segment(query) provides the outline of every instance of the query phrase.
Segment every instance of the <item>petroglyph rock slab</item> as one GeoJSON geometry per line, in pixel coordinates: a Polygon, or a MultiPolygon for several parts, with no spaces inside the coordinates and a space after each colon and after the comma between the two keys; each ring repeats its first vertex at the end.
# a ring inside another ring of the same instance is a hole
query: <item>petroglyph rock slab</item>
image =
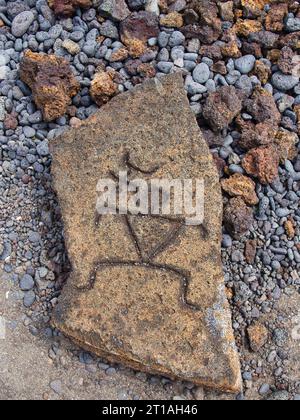
{"type": "Polygon", "coordinates": [[[207,145],[201,134],[189,105],[180,75],[172,75],[160,80],[153,79],[129,92],[114,98],[81,126],[68,132],[55,140],[52,147],[54,184],[60,200],[65,226],[66,242],[73,270],[53,315],[53,324],[84,348],[112,361],[122,363],[136,369],[194,382],[201,385],[227,391],[239,391],[241,386],[239,359],[235,346],[228,303],[225,297],[220,251],[222,200],[219,178],[207,145]],[[98,215],[95,211],[98,195],[96,187],[100,178],[114,178],[120,170],[128,172],[130,178],[142,178],[148,182],[154,177],[158,179],[203,179],[205,184],[204,221],[202,225],[188,227],[181,218],[128,215],[98,215]]]}

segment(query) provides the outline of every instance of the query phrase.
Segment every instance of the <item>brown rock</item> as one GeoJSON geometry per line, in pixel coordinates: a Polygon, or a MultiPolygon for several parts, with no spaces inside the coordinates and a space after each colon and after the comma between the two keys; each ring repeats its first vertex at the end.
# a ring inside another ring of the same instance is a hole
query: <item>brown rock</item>
{"type": "Polygon", "coordinates": [[[241,137],[238,143],[240,147],[246,150],[249,150],[260,146],[264,146],[274,142],[275,137],[279,126],[274,125],[270,122],[255,124],[251,122],[244,122],[242,129],[241,137]]]}
{"type": "Polygon", "coordinates": [[[245,258],[248,264],[253,264],[255,261],[255,259],[257,251],[257,240],[249,240],[246,242],[245,249],[245,258]]]}
{"type": "Polygon", "coordinates": [[[221,47],[221,51],[223,56],[226,57],[238,58],[242,56],[242,54],[239,48],[238,42],[236,41],[232,41],[221,47]]]}
{"type": "Polygon", "coordinates": [[[88,8],[92,6],[92,1],[90,0],[48,0],[49,6],[53,9],[56,16],[70,17],[73,16],[77,8],[81,7],[82,8],[88,8]]]}
{"type": "Polygon", "coordinates": [[[196,24],[199,20],[199,15],[192,9],[186,9],[184,12],[183,17],[185,26],[186,25],[192,25],[196,24]]]}
{"type": "Polygon", "coordinates": [[[300,59],[297,63],[295,57],[296,57],[294,51],[289,47],[283,47],[280,52],[278,63],[277,63],[279,68],[282,72],[282,73],[291,75],[293,74],[295,70],[297,65],[299,66],[300,62],[300,59]]]}
{"type": "Polygon", "coordinates": [[[149,63],[143,63],[139,65],[137,71],[138,69],[138,73],[140,73],[142,77],[147,78],[151,78],[155,77],[156,73],[156,71],[153,65],[149,63]]]}
{"type": "Polygon", "coordinates": [[[182,30],[183,33],[187,39],[194,38],[195,38],[199,39],[202,43],[207,44],[211,44],[218,40],[222,32],[220,28],[214,28],[210,26],[206,25],[201,26],[203,25],[193,24],[195,25],[188,25],[183,27],[182,30]]]}
{"type": "Polygon", "coordinates": [[[66,113],[69,105],[71,104],[71,98],[77,94],[80,87],[79,83],[74,76],[69,65],[68,61],[60,57],[53,55],[39,54],[26,50],[20,66],[20,79],[27,84],[32,90],[33,97],[37,107],[42,110],[45,121],[52,121],[66,113]]]}
{"type": "Polygon", "coordinates": [[[257,89],[254,93],[251,98],[246,100],[244,105],[248,113],[253,117],[256,122],[260,123],[265,122],[269,122],[278,125],[281,120],[281,115],[274,100],[273,96],[266,91],[262,89],[257,89]]]}
{"type": "Polygon", "coordinates": [[[210,148],[219,147],[224,145],[224,138],[219,134],[217,134],[210,130],[211,129],[202,128],[201,130],[204,138],[210,148]]]}
{"type": "Polygon", "coordinates": [[[248,152],[243,160],[242,165],[248,175],[251,175],[258,178],[261,183],[266,185],[271,183],[278,177],[279,157],[276,148],[272,145],[268,146],[253,149],[248,152]]]}
{"type": "Polygon", "coordinates": [[[222,57],[221,49],[220,46],[214,44],[212,45],[205,45],[201,46],[200,50],[200,54],[214,60],[220,60],[222,57]]]}
{"type": "Polygon", "coordinates": [[[212,71],[220,74],[225,75],[227,74],[227,70],[226,65],[224,61],[219,61],[215,63],[211,66],[211,69],[212,71]]]}
{"type": "Polygon", "coordinates": [[[279,42],[279,46],[282,47],[289,47],[293,49],[298,50],[300,49],[300,31],[296,32],[294,32],[290,34],[283,36],[280,37],[279,42]]]}
{"type": "Polygon", "coordinates": [[[257,323],[253,325],[249,327],[248,326],[247,332],[250,344],[251,349],[255,352],[257,352],[261,350],[261,349],[268,341],[269,334],[267,328],[263,325],[259,323],[257,323]]]}
{"type": "Polygon", "coordinates": [[[294,224],[291,220],[289,220],[285,222],[284,227],[287,235],[289,239],[293,239],[294,238],[296,234],[294,224]]]}
{"type": "Polygon", "coordinates": [[[251,54],[255,56],[256,58],[260,58],[263,56],[261,46],[259,43],[252,42],[254,43],[244,42],[242,46],[242,50],[244,55],[251,54]]]}
{"type": "Polygon", "coordinates": [[[252,226],[254,221],[253,212],[252,208],[248,207],[242,198],[237,197],[231,199],[225,208],[223,217],[224,225],[229,233],[236,239],[239,240],[243,236],[250,230],[252,226]]]}
{"type": "Polygon", "coordinates": [[[129,54],[132,58],[138,58],[140,57],[146,52],[147,48],[144,42],[140,40],[136,39],[128,39],[123,41],[126,44],[129,54]]]}
{"type": "Polygon", "coordinates": [[[257,196],[255,191],[256,185],[254,181],[248,177],[238,173],[233,175],[228,179],[221,180],[222,189],[232,197],[239,197],[243,198],[246,203],[250,205],[254,205],[258,204],[259,200],[257,196]]]}
{"type": "Polygon", "coordinates": [[[110,58],[110,62],[121,62],[127,59],[129,54],[128,50],[127,49],[123,47],[116,51],[111,54],[110,58]]]}
{"type": "Polygon", "coordinates": [[[209,95],[204,105],[203,110],[203,117],[207,120],[213,131],[218,132],[228,127],[228,126],[233,120],[242,110],[242,103],[238,96],[237,97],[236,89],[233,87],[224,86],[216,92],[209,95]]]}
{"type": "Polygon", "coordinates": [[[271,71],[270,67],[263,62],[264,61],[257,60],[255,64],[254,74],[258,77],[262,84],[265,85],[268,81],[271,75],[271,71]]]}
{"type": "Polygon", "coordinates": [[[183,25],[184,24],[183,17],[180,13],[176,12],[172,12],[167,15],[160,18],[160,24],[163,26],[173,28],[181,28],[183,25]]]}
{"type": "Polygon", "coordinates": [[[261,22],[260,22],[256,20],[246,20],[248,19],[242,20],[240,19],[234,26],[234,30],[235,30],[238,36],[248,37],[249,35],[253,33],[260,32],[263,28],[261,22]]]}
{"type": "Polygon", "coordinates": [[[279,156],[281,164],[282,163],[284,163],[287,159],[292,161],[296,158],[298,153],[297,148],[296,146],[299,141],[299,139],[296,133],[291,132],[282,128],[280,128],[277,133],[274,140],[276,145],[277,152],[279,156]]]}
{"type": "Polygon", "coordinates": [[[18,124],[17,114],[13,112],[14,113],[8,114],[6,114],[6,115],[3,122],[4,128],[6,130],[14,130],[17,128],[18,124]]]}
{"type": "Polygon", "coordinates": [[[53,142],[53,174],[65,224],[66,241],[73,270],[53,315],[53,324],[82,347],[113,362],[122,363],[136,369],[190,381],[202,386],[237,392],[241,387],[239,360],[235,347],[229,308],[225,295],[220,251],[221,231],[222,199],[218,175],[208,148],[201,135],[194,115],[190,109],[181,75],[166,76],[159,81],[152,79],[130,91],[113,99],[78,129],[72,129],[53,142]],[[129,168],[130,179],[143,178],[147,186],[152,178],[196,178],[205,180],[205,213],[204,226],[186,226],[181,218],[167,219],[149,216],[111,215],[95,216],[98,181],[129,168]]]}
{"type": "Polygon", "coordinates": [[[283,3],[275,4],[271,5],[270,11],[268,13],[265,20],[265,26],[268,31],[276,32],[280,32],[283,30],[284,26],[284,19],[288,12],[288,6],[286,3],[282,2],[283,3]]]}
{"type": "Polygon", "coordinates": [[[145,11],[141,11],[139,12],[134,12],[120,24],[120,29],[121,37],[124,42],[131,39],[137,39],[141,41],[146,42],[150,38],[157,37],[159,33],[159,29],[158,18],[154,13],[145,11]]]}
{"type": "Polygon", "coordinates": [[[218,171],[220,179],[221,178],[224,176],[224,172],[226,165],[226,161],[219,157],[218,153],[214,153],[213,155],[213,159],[218,171]]]}
{"type": "Polygon", "coordinates": [[[96,73],[93,80],[91,84],[90,92],[91,96],[98,106],[101,106],[106,103],[116,94],[118,90],[118,86],[114,83],[112,75],[109,72],[101,71],[96,73]]]}
{"type": "Polygon", "coordinates": [[[281,51],[277,49],[273,49],[269,51],[268,51],[267,55],[267,59],[269,59],[272,63],[276,63],[277,64],[280,57],[280,55],[281,51]]]}

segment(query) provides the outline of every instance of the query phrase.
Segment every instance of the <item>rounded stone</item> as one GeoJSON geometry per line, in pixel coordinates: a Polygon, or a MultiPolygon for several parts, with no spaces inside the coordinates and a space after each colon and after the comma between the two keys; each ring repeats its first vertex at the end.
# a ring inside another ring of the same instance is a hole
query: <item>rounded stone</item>
{"type": "Polygon", "coordinates": [[[272,83],[275,88],[281,91],[288,91],[294,88],[299,82],[299,77],[290,75],[286,75],[280,72],[275,72],[272,78],[272,83]]]}
{"type": "Polygon", "coordinates": [[[202,84],[207,82],[210,76],[210,70],[207,64],[205,63],[200,63],[200,64],[196,66],[193,72],[193,78],[195,82],[202,84]]]}
{"type": "Polygon", "coordinates": [[[24,35],[34,20],[34,14],[30,11],[24,11],[19,14],[13,19],[11,29],[12,34],[16,37],[20,37],[24,35]]]}
{"type": "Polygon", "coordinates": [[[35,283],[34,282],[33,278],[29,274],[25,274],[21,279],[19,284],[22,291],[28,291],[33,289],[35,283]]]}
{"type": "Polygon", "coordinates": [[[247,74],[251,71],[253,70],[256,60],[256,58],[252,55],[246,55],[242,57],[235,60],[235,68],[243,74],[247,74]]]}
{"type": "Polygon", "coordinates": [[[23,302],[25,307],[29,307],[32,306],[36,299],[35,293],[32,290],[25,293],[23,302]]]}

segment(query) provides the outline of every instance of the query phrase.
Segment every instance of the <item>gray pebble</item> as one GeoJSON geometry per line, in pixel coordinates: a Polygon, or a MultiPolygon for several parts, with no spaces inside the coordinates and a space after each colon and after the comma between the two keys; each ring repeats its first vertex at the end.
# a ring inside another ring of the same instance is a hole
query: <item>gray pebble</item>
{"type": "Polygon", "coordinates": [[[24,35],[30,26],[33,22],[35,18],[34,19],[34,14],[30,11],[25,10],[19,14],[14,18],[12,22],[11,31],[14,36],[18,38],[24,35]]]}

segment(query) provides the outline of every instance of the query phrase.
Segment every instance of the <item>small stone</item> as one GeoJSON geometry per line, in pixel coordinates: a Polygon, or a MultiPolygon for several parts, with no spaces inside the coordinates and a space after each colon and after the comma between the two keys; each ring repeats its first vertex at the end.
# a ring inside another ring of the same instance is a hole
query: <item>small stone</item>
{"type": "Polygon", "coordinates": [[[35,284],[33,279],[31,275],[26,274],[21,278],[20,283],[20,287],[22,291],[27,291],[32,290],[35,284]]]}
{"type": "Polygon", "coordinates": [[[268,81],[271,75],[271,71],[270,67],[266,65],[263,61],[259,60],[257,60],[255,64],[255,67],[254,72],[264,86],[268,81]]]}
{"type": "Polygon", "coordinates": [[[290,18],[286,20],[286,25],[285,25],[288,32],[295,32],[300,31],[300,18],[290,18]]]}
{"type": "Polygon", "coordinates": [[[32,306],[36,299],[35,293],[31,290],[26,292],[25,291],[23,302],[24,306],[28,308],[32,306]]]}
{"type": "Polygon", "coordinates": [[[56,380],[52,381],[49,385],[50,387],[56,394],[61,395],[62,393],[62,382],[59,380],[56,380]]]}
{"type": "Polygon", "coordinates": [[[232,22],[234,19],[234,12],[233,8],[234,4],[233,1],[228,1],[224,3],[223,2],[219,2],[218,4],[220,12],[220,17],[221,15],[222,20],[232,22]]]}
{"type": "Polygon", "coordinates": [[[184,35],[179,31],[174,31],[171,35],[168,42],[169,46],[173,48],[173,47],[181,45],[184,43],[185,39],[184,35]]]}
{"type": "Polygon", "coordinates": [[[259,394],[263,396],[269,393],[270,391],[270,385],[268,384],[264,384],[260,387],[259,392],[259,394]]]}
{"type": "Polygon", "coordinates": [[[253,212],[251,208],[246,205],[242,198],[237,197],[230,200],[224,210],[224,224],[227,230],[235,239],[239,239],[243,236],[249,231],[252,226],[254,221],[253,212]]]}
{"type": "Polygon", "coordinates": [[[268,341],[269,334],[267,329],[263,324],[257,323],[253,325],[249,327],[248,327],[247,331],[251,349],[255,352],[258,352],[268,341]]]}
{"type": "Polygon", "coordinates": [[[290,399],[289,397],[289,393],[288,392],[283,390],[284,391],[278,391],[273,393],[267,400],[270,401],[286,401],[290,399]]]}
{"type": "Polygon", "coordinates": [[[242,108],[242,103],[240,99],[237,95],[237,92],[235,88],[231,86],[224,86],[216,92],[209,95],[203,108],[203,117],[207,120],[213,131],[217,132],[221,131],[229,125],[237,115],[241,112],[242,108]]]}
{"type": "Polygon", "coordinates": [[[111,97],[112,97],[118,92],[118,87],[116,83],[114,83],[112,76],[108,72],[100,71],[95,74],[94,78],[91,83],[90,92],[91,96],[98,106],[101,106],[109,101],[111,97]]]}
{"type": "Polygon", "coordinates": [[[38,54],[27,50],[24,55],[23,59],[20,66],[20,74],[21,80],[28,84],[32,90],[34,100],[38,108],[42,110],[45,121],[51,121],[65,114],[71,102],[71,98],[76,95],[79,90],[79,84],[71,70],[68,62],[64,59],[54,55],[38,54]]]}
{"type": "Polygon", "coordinates": [[[243,74],[247,74],[251,72],[253,70],[256,60],[256,58],[252,55],[246,55],[242,57],[235,60],[235,68],[243,74]]]}
{"type": "Polygon", "coordinates": [[[207,82],[210,76],[210,70],[207,64],[203,63],[199,63],[195,68],[193,72],[193,78],[195,81],[196,82],[200,84],[203,84],[207,82]]]}
{"type": "Polygon", "coordinates": [[[15,17],[12,22],[11,31],[14,36],[18,38],[18,37],[22,37],[26,32],[30,26],[33,22],[35,18],[34,19],[34,15],[31,11],[27,11],[27,10],[22,12],[15,17]]]}
{"type": "Polygon", "coordinates": [[[289,220],[285,222],[284,227],[287,235],[289,239],[293,239],[295,236],[295,232],[294,223],[290,220],[289,220]]]}
{"type": "Polygon", "coordinates": [[[245,249],[245,258],[248,264],[254,264],[256,256],[257,250],[257,240],[249,240],[246,242],[245,249]]]}
{"type": "Polygon", "coordinates": [[[75,55],[79,53],[80,51],[80,45],[75,42],[69,39],[67,39],[63,41],[62,46],[65,49],[72,55],[75,55]]]}
{"type": "Polygon", "coordinates": [[[255,189],[256,185],[250,178],[240,174],[234,174],[228,179],[220,181],[223,189],[223,190],[233,197],[242,197],[246,203],[250,205],[254,205],[258,204],[259,200],[256,194],[255,189]]]}
{"type": "Polygon", "coordinates": [[[247,174],[258,178],[261,183],[265,185],[271,183],[278,177],[279,157],[276,148],[272,145],[268,146],[260,147],[249,151],[244,158],[242,162],[243,167],[247,173],[247,174]]]}
{"type": "Polygon", "coordinates": [[[160,23],[162,26],[174,28],[181,28],[183,25],[184,24],[182,15],[180,13],[176,12],[172,12],[167,15],[160,18],[160,23]]]}

